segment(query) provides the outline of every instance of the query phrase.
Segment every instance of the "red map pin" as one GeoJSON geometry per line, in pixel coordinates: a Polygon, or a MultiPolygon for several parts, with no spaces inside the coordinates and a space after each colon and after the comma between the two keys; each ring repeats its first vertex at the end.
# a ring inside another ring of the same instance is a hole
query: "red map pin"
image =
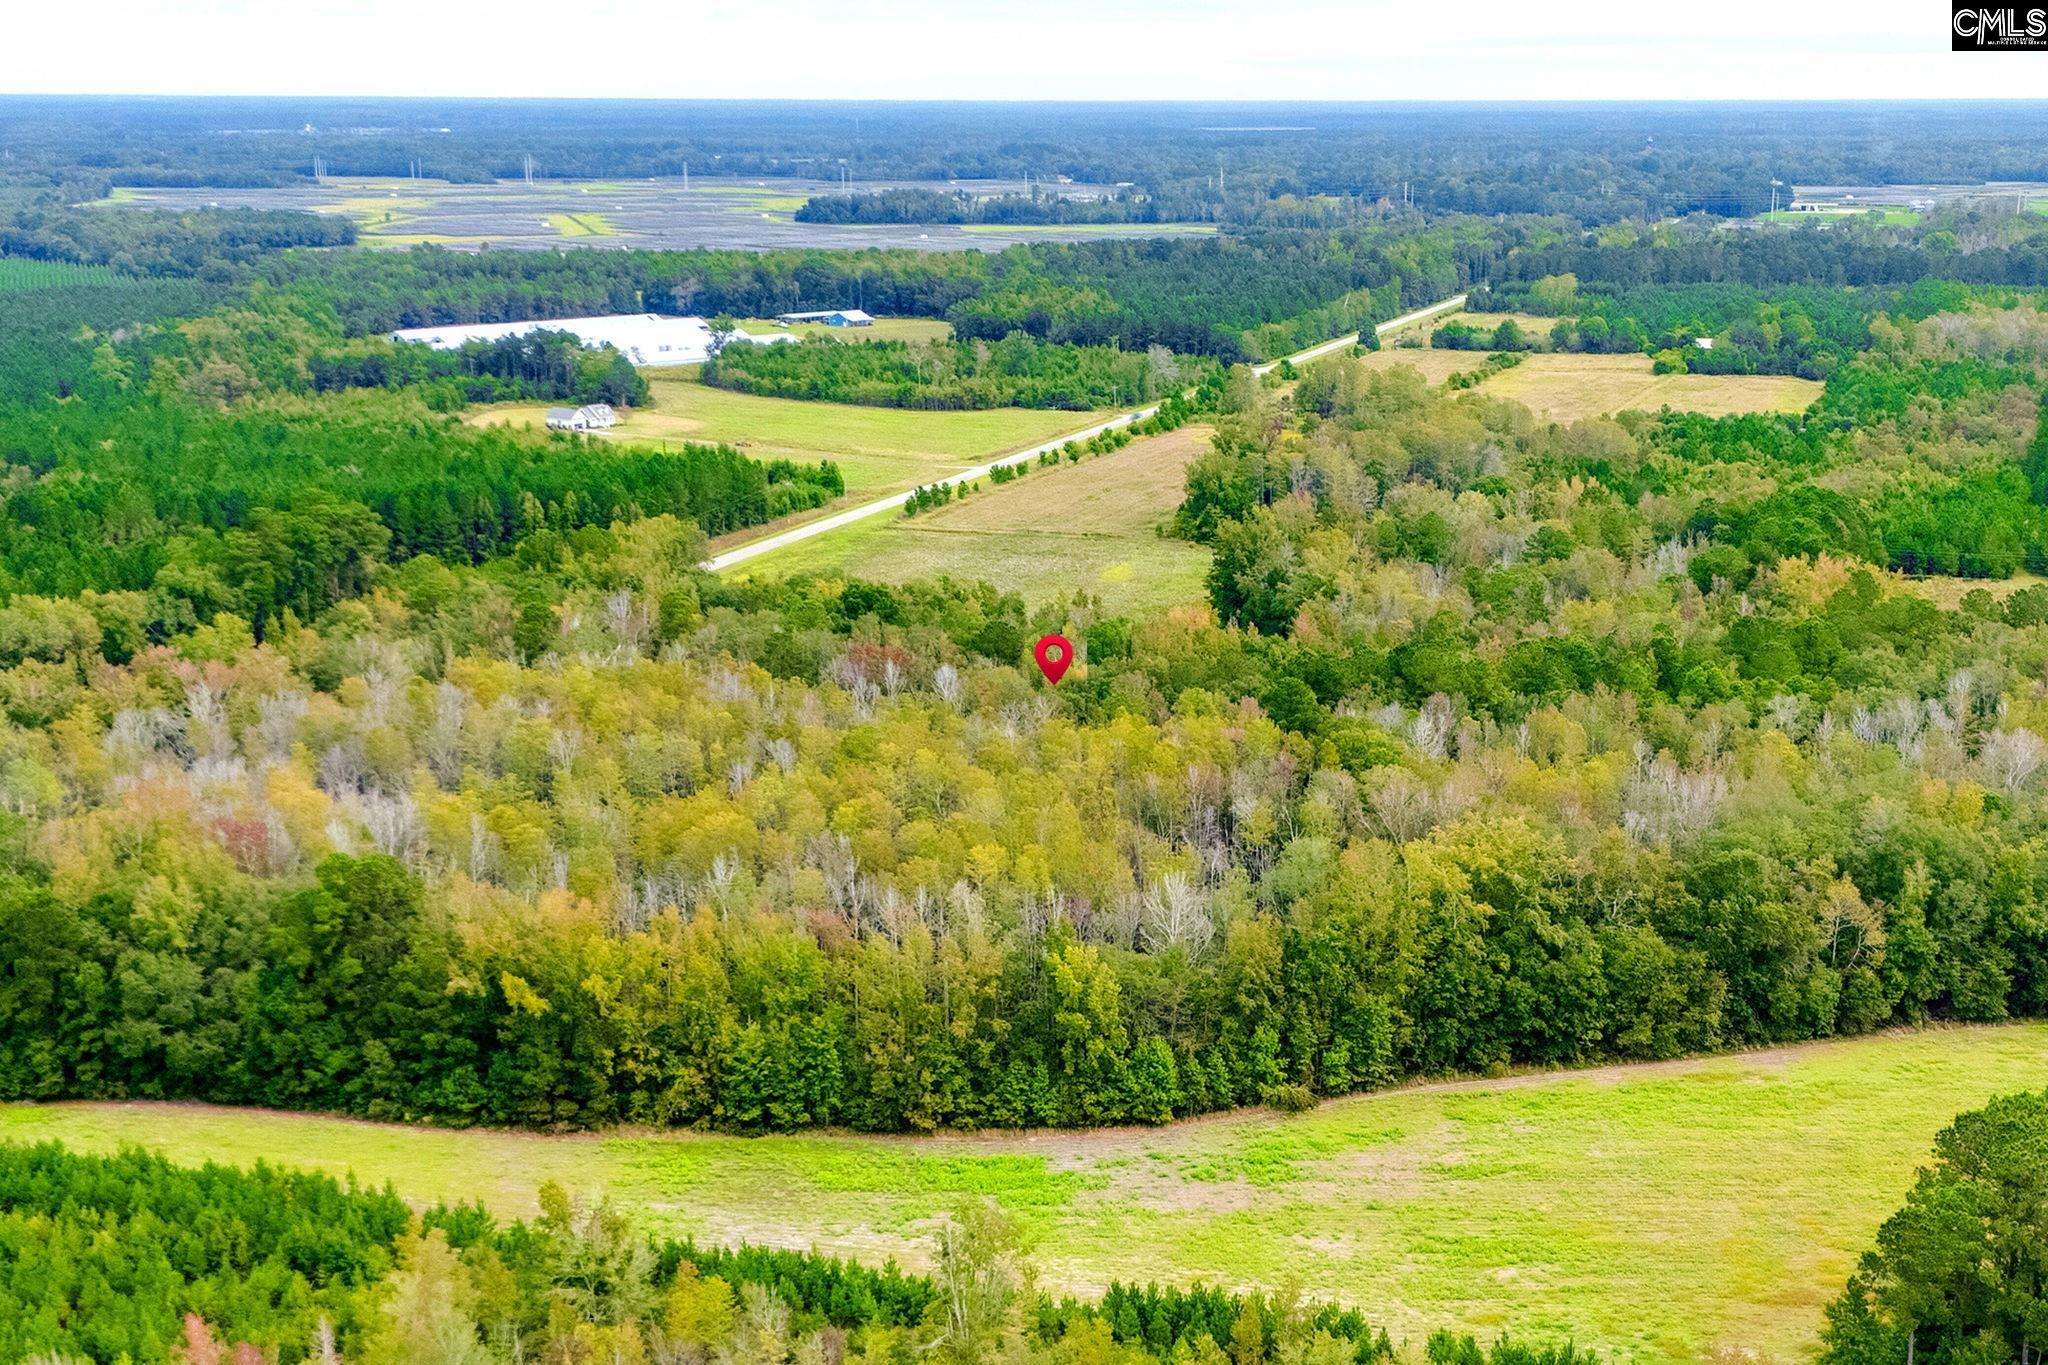
{"type": "Polygon", "coordinates": [[[1049,683],[1058,684],[1072,663],[1074,655],[1073,645],[1062,635],[1054,632],[1039,639],[1034,648],[1034,658],[1049,683]]]}

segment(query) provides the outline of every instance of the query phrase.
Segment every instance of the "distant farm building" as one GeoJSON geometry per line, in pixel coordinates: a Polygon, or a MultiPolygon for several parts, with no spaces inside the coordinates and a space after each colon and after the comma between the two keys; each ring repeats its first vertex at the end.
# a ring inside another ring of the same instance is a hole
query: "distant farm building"
{"type": "Polygon", "coordinates": [[[784,313],[779,315],[776,320],[785,325],[808,323],[820,324],[830,327],[864,327],[873,325],[875,319],[866,311],[856,308],[784,313]]]}
{"type": "Polygon", "coordinates": [[[578,407],[549,407],[546,416],[546,425],[549,429],[582,432],[607,429],[618,424],[619,418],[610,404],[597,403],[578,407]]]}
{"type": "MultiPolygon", "coordinates": [[[[637,367],[700,364],[715,350],[713,331],[704,318],[638,314],[500,323],[459,324],[403,329],[389,334],[394,341],[424,344],[438,350],[454,350],[472,341],[491,342],[541,331],[571,333],[587,348],[613,347],[637,367]]],[[[789,332],[754,335],[734,333],[731,342],[770,343],[795,339],[789,332]]]]}

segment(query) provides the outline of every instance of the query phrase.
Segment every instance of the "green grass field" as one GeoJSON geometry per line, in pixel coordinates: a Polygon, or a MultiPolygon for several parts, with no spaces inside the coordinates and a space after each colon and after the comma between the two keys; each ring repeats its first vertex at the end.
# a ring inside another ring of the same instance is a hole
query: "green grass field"
{"type": "Polygon", "coordinates": [[[941,575],[993,583],[1036,603],[1088,590],[1118,612],[1152,612],[1207,600],[1204,585],[1210,554],[1202,547],[1156,534],[1183,498],[1185,464],[1207,447],[1210,428],[1195,426],[1134,442],[1122,450],[1051,468],[1032,464],[1026,477],[1002,486],[983,481],[968,498],[912,518],[891,511],[766,556],[735,572],[775,577],[803,572],[901,582],[941,575]]]}
{"type": "MultiPolygon", "coordinates": [[[[654,404],[647,410],[631,410],[607,438],[640,442],[723,442],[761,458],[787,457],[803,461],[836,460],[844,473],[849,501],[901,491],[1101,420],[1096,414],[1024,409],[930,412],[762,397],[705,386],[688,373],[647,371],[654,404]]],[[[545,404],[506,404],[473,410],[467,419],[480,424],[509,423],[537,426],[544,422],[545,404]]]]}
{"type": "Polygon", "coordinates": [[[964,1196],[989,1196],[1015,1212],[1032,1234],[1043,1282],[1052,1289],[1092,1289],[1112,1278],[1283,1286],[1345,1300],[1411,1341],[1432,1326],[1575,1340],[1616,1360],[1683,1361],[1719,1347],[1784,1359],[1804,1352],[1858,1252],[1902,1197],[1939,1127],[1997,1092],[2048,1085],[2048,1026],[2028,1025],[1912,1032],[1707,1060],[1421,1087],[1338,1101],[1293,1119],[1255,1111],[1152,1130],[887,1138],[829,1134],[751,1139],[699,1134],[545,1136],[405,1128],[275,1113],[145,1103],[0,1107],[0,1139],[62,1141],[87,1151],[140,1142],[182,1160],[269,1161],[388,1182],[414,1201],[479,1196],[504,1213],[532,1212],[534,1187],[552,1177],[580,1194],[604,1188],[659,1230],[921,1263],[931,1222],[964,1196]]]}

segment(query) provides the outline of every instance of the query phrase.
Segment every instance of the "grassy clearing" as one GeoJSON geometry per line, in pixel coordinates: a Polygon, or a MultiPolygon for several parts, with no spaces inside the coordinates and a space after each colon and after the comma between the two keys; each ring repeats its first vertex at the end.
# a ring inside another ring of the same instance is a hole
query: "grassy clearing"
{"type": "MultiPolygon", "coordinates": [[[[1650,358],[1639,355],[1589,355],[1566,353],[1525,353],[1521,364],[1479,384],[1478,391],[1525,404],[1542,420],[1568,422],[1630,410],[1656,411],[1666,406],[1715,416],[1766,411],[1802,411],[1818,397],[1822,384],[1783,375],[1654,375],[1650,358]]],[[[1412,368],[1429,384],[1443,384],[1454,374],[1482,369],[1487,355],[1483,352],[1394,346],[1365,355],[1364,363],[1375,369],[1412,368]]]]}
{"type": "Polygon", "coordinates": [[[1430,331],[1445,323],[1453,321],[1481,330],[1491,331],[1498,328],[1503,322],[1512,320],[1530,338],[1546,341],[1559,319],[1520,312],[1478,312],[1463,311],[1430,320],[1430,331]]]}
{"type": "MultiPolygon", "coordinates": [[[[839,463],[847,483],[847,498],[855,501],[900,491],[1095,422],[1098,415],[1014,408],[967,412],[929,412],[761,397],[705,386],[688,374],[653,370],[647,374],[654,399],[651,409],[630,411],[607,438],[656,443],[693,441],[730,444],[760,458],[787,457],[808,462],[828,457],[839,463]]],[[[547,405],[517,404],[478,409],[468,417],[472,422],[542,425],[547,405]]]]}
{"type": "Polygon", "coordinates": [[[991,582],[1036,602],[1066,597],[1080,589],[1099,596],[1115,611],[1154,612],[1205,600],[1206,549],[1156,534],[1182,500],[1184,468],[1208,443],[1208,427],[1188,427],[1135,442],[1123,450],[1054,468],[1037,467],[1019,481],[999,486],[985,482],[965,500],[913,518],[891,512],[765,556],[740,572],[779,577],[802,572],[899,582],[942,575],[991,582]]]}
{"type": "Polygon", "coordinates": [[[2048,584],[2048,578],[2022,571],[2006,579],[1993,579],[1950,577],[1917,578],[1895,573],[1885,575],[1885,582],[1899,589],[1923,597],[1949,610],[1954,610],[1971,591],[1982,589],[2000,603],[2023,589],[2048,584]]]}
{"type": "Polygon", "coordinates": [[[1781,210],[1757,215],[1761,220],[1778,223],[1793,223],[1840,218],[1877,216],[1883,226],[1911,226],[1920,223],[1922,216],[1918,211],[1902,209],[1869,209],[1844,207],[1801,211],[1781,210]]]}
{"type": "Polygon", "coordinates": [[[1480,368],[1485,361],[1485,352],[1461,352],[1431,348],[1389,347],[1376,352],[1369,352],[1363,358],[1368,368],[1389,369],[1403,365],[1418,372],[1425,381],[1431,384],[1442,384],[1453,374],[1480,368]]]}
{"type": "Polygon", "coordinates": [[[951,324],[942,319],[915,317],[885,317],[876,319],[871,326],[859,328],[832,327],[819,323],[781,324],[772,319],[744,319],[739,322],[741,329],[751,334],[787,332],[803,337],[816,335],[849,342],[889,340],[914,341],[950,340],[952,336],[951,324]]]}
{"type": "Polygon", "coordinates": [[[1079,1291],[1114,1277],[1273,1286],[1288,1282],[1353,1303],[1411,1340],[1431,1325],[1574,1339],[1619,1360],[1678,1361],[1720,1346],[1784,1359],[1803,1353],[1859,1250],[1902,1196],[1940,1126],[1997,1092],[2048,1085],[2048,1027],[2029,1025],[1913,1032],[1708,1060],[1416,1088],[1336,1102],[1292,1119],[1257,1111],[1157,1130],[892,1138],[831,1134],[755,1139],[689,1134],[554,1137],[413,1129],[294,1115],[141,1103],[0,1107],[0,1139],[60,1139],[90,1152],[141,1142],[183,1160],[271,1161],[392,1183],[410,1199],[481,1197],[505,1213],[531,1212],[533,1187],[551,1177],[580,1192],[604,1187],[657,1229],[922,1262],[930,1222],[965,1194],[991,1197],[1013,1210],[1033,1233],[1046,1284],[1079,1291]]]}
{"type": "MultiPolygon", "coordinates": [[[[1654,411],[1666,407],[1716,416],[1754,412],[1803,410],[1817,398],[1822,387],[1818,382],[1785,376],[1654,374],[1648,356],[1625,355],[1531,354],[1519,365],[1483,382],[1478,391],[1525,404],[1541,419],[1566,422],[1628,410],[1654,411]]],[[[1453,370],[1475,368],[1484,357],[1467,352],[1453,370]]]]}
{"type": "Polygon", "coordinates": [[[595,212],[562,213],[545,214],[546,223],[565,238],[615,237],[624,234],[601,213],[595,212]]]}

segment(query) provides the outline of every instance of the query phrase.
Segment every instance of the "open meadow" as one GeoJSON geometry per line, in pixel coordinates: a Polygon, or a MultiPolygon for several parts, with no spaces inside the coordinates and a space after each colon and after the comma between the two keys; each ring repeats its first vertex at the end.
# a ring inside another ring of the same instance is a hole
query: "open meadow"
{"type": "MultiPolygon", "coordinates": [[[[1541,419],[1562,422],[1632,410],[1655,411],[1665,407],[1717,416],[1769,411],[1801,412],[1819,396],[1821,383],[1788,376],[1654,374],[1651,358],[1637,354],[1607,355],[1571,353],[1525,352],[1519,365],[1482,381],[1475,390],[1525,404],[1541,419]]],[[[1407,365],[1431,384],[1443,384],[1454,375],[1482,369],[1487,353],[1423,345],[1392,345],[1364,356],[1365,363],[1378,370],[1407,365]]],[[[1546,339],[1557,319],[1518,313],[1460,313],[1430,322],[1431,328],[1446,320],[1488,330],[1511,318],[1531,337],[1546,339]]],[[[1426,340],[1426,333],[1408,331],[1403,340],[1426,340]]]]}
{"type": "Polygon", "coordinates": [[[753,1139],[693,1133],[546,1136],[378,1125],[305,1115],[151,1103],[81,1103],[0,1107],[0,1140],[58,1140],[85,1152],[141,1143],[181,1160],[268,1161],[390,1183],[414,1202],[479,1197],[503,1214],[531,1213],[537,1184],[553,1178],[578,1193],[607,1190],[654,1230],[923,1263],[932,1221],[964,1197],[992,1197],[1025,1223],[1046,1285],[1080,1291],[1114,1279],[1285,1286],[1347,1301],[1409,1339],[1434,1326],[1578,1341],[1616,1360],[1679,1361],[1719,1348],[1782,1359],[1804,1352],[1859,1250],[1903,1195],[1941,1125],[1996,1092],[2048,1085],[2048,1025],[1915,1031],[1700,1060],[1415,1087],[1331,1102],[1296,1118],[1255,1110],[1162,1128],[901,1138],[828,1133],[753,1139]]]}
{"type": "Polygon", "coordinates": [[[1185,465],[1207,448],[1211,428],[1192,426],[1135,441],[1124,449],[1055,467],[1028,465],[1025,477],[1001,486],[984,481],[965,499],[911,518],[892,511],[769,554],[747,566],[746,573],[779,577],[803,572],[901,582],[939,576],[990,582],[1035,603],[1083,590],[1100,596],[1116,611],[1156,611],[1203,600],[1208,549],[1156,533],[1182,500],[1185,465]]]}
{"type": "MultiPolygon", "coordinates": [[[[1100,417],[1087,413],[1017,408],[937,412],[762,397],[706,386],[689,372],[647,371],[653,401],[650,408],[624,411],[622,423],[602,438],[647,443],[726,443],[758,459],[785,457],[800,461],[834,460],[845,474],[848,502],[902,491],[1088,425],[1100,417]]],[[[467,420],[480,425],[507,423],[536,426],[544,423],[546,404],[501,404],[473,410],[467,420]]]]}
{"type": "MultiPolygon", "coordinates": [[[[1655,411],[1665,407],[1716,416],[1775,411],[1800,412],[1818,397],[1823,386],[1815,381],[1776,375],[1733,375],[1653,374],[1651,358],[1638,355],[1539,354],[1527,354],[1520,364],[1481,383],[1476,391],[1526,404],[1539,419],[1567,422],[1630,410],[1655,411]]],[[[1468,352],[1468,361],[1452,369],[1473,369],[1480,357],[1468,352]]]]}

